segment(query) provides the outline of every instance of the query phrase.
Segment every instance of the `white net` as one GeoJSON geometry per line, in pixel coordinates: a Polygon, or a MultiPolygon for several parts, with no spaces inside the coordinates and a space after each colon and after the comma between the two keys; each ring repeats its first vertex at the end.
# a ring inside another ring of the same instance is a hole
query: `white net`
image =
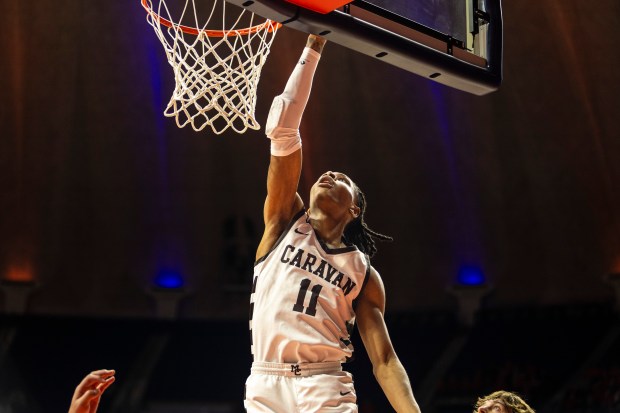
{"type": "Polygon", "coordinates": [[[262,18],[244,9],[228,4],[223,0],[209,0],[209,10],[197,11],[195,0],[168,0],[170,4],[166,4],[165,0],[140,0],[147,11],[147,19],[164,47],[168,61],[174,70],[175,89],[164,112],[165,116],[174,117],[179,128],[189,125],[198,132],[209,125],[215,134],[221,134],[229,128],[238,133],[244,133],[248,128],[256,130],[261,127],[255,118],[256,94],[261,71],[268,55],[279,24],[262,18]]]}

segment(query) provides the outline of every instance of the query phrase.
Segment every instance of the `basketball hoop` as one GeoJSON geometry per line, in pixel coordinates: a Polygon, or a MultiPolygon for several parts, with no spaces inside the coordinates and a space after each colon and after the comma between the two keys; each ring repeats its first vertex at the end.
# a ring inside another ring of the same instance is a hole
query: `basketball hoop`
{"type": "Polygon", "coordinates": [[[165,116],[175,118],[177,125],[181,128],[190,124],[195,131],[200,131],[209,125],[215,134],[220,134],[229,128],[238,133],[244,133],[248,128],[257,130],[261,127],[255,119],[256,93],[261,72],[280,24],[270,20],[266,20],[244,9],[236,8],[222,0],[209,0],[212,5],[206,21],[199,21],[195,0],[185,0],[185,4],[180,0],[169,0],[170,6],[163,0],[140,0],[147,13],[147,21],[152,27],[164,47],[168,61],[174,70],[175,88],[171,98],[164,112],[165,116]],[[231,14],[230,9],[241,10],[231,14]],[[157,8],[152,7],[154,2],[158,3],[157,8]],[[256,20],[265,20],[257,24],[256,20]],[[175,11],[172,6],[179,7],[175,11]]]}

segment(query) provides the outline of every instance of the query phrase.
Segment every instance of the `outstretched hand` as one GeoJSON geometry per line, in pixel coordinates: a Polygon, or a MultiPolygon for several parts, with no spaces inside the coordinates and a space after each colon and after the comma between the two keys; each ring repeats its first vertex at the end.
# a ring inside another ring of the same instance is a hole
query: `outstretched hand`
{"type": "Polygon", "coordinates": [[[323,48],[326,42],[326,39],[317,35],[309,34],[306,44],[306,47],[308,47],[318,52],[318,53],[322,53],[323,48]]]}
{"type": "Polygon", "coordinates": [[[103,369],[89,373],[75,389],[70,408],[68,413],[96,413],[102,393],[115,381],[115,370],[109,370],[103,369]]]}

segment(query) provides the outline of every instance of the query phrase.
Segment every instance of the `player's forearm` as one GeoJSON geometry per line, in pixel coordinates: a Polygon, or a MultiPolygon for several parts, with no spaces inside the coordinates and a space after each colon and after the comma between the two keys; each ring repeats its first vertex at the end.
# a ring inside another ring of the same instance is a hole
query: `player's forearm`
{"type": "Polygon", "coordinates": [[[398,413],[420,413],[421,411],[414,397],[406,371],[400,362],[397,357],[392,357],[387,363],[374,367],[374,374],[377,380],[394,409],[398,413]]]}
{"type": "Polygon", "coordinates": [[[282,93],[274,98],[265,127],[265,133],[271,141],[271,154],[275,156],[286,156],[301,148],[301,139],[299,128],[305,108],[310,96],[314,76],[321,54],[324,42],[315,37],[310,37],[301,55],[300,59],[291,74],[282,93]]]}

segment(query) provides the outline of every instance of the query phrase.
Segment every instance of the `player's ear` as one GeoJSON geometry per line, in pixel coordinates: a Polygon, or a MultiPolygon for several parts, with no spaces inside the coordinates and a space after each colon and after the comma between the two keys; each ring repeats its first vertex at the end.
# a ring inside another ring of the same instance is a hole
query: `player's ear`
{"type": "Polygon", "coordinates": [[[349,209],[349,211],[353,217],[353,219],[355,219],[359,216],[360,212],[360,208],[358,206],[354,205],[352,205],[349,209]]]}

